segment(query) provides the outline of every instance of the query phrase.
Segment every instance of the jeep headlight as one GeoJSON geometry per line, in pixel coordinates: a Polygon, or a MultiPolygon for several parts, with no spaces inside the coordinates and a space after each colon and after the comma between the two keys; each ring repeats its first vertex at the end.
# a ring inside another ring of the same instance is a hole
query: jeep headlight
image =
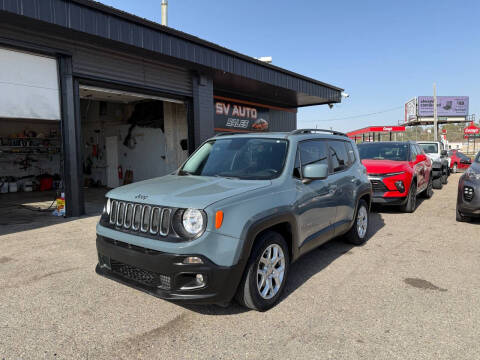
{"type": "Polygon", "coordinates": [[[205,231],[206,225],[206,215],[203,210],[191,209],[182,209],[177,211],[174,217],[174,227],[177,233],[182,237],[190,239],[196,238],[200,236],[205,231]]]}

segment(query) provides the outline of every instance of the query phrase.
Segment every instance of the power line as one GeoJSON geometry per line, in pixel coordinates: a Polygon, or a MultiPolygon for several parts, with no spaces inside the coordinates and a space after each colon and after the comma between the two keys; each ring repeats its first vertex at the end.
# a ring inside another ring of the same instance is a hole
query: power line
{"type": "Polygon", "coordinates": [[[404,108],[404,106],[400,106],[398,107],[392,108],[372,113],[357,115],[339,118],[335,118],[318,120],[303,120],[306,122],[319,122],[334,121],[352,119],[357,118],[370,116],[384,113],[404,108]]]}

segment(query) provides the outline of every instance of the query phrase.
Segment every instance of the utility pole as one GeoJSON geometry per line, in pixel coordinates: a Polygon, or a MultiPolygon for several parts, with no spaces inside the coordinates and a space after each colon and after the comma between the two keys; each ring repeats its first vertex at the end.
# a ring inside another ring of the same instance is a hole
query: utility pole
{"type": "Polygon", "coordinates": [[[438,127],[437,108],[437,104],[436,87],[436,83],[434,83],[433,86],[433,105],[434,127],[434,141],[438,141],[438,127]]]}
{"type": "Polygon", "coordinates": [[[165,26],[168,26],[168,0],[162,0],[161,5],[161,24],[165,26]]]}

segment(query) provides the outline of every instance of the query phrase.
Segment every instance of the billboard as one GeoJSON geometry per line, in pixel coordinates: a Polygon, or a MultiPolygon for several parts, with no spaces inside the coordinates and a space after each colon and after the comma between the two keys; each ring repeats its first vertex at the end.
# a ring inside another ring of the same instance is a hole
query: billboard
{"type": "Polygon", "coordinates": [[[416,120],[417,114],[417,103],[416,98],[411,99],[413,100],[408,101],[405,105],[405,122],[408,122],[416,120]]]}
{"type": "MultiPolygon", "coordinates": [[[[469,96],[437,96],[437,116],[450,117],[464,117],[468,115],[469,107],[469,96]]],[[[417,115],[420,117],[433,117],[434,115],[433,106],[434,108],[434,101],[433,96],[419,96],[417,102],[417,115]]]]}
{"type": "Polygon", "coordinates": [[[246,105],[229,101],[215,101],[214,118],[215,131],[219,132],[223,132],[227,131],[236,132],[265,131],[269,131],[269,109],[251,105],[250,104],[246,105]]]}

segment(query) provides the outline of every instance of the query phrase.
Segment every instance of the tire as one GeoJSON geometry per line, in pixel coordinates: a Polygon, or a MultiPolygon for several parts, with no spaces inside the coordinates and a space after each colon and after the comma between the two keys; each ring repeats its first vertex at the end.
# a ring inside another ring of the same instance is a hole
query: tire
{"type": "Polygon", "coordinates": [[[456,221],[459,222],[466,222],[470,220],[468,217],[462,215],[458,210],[457,208],[456,211],[456,221]]]}
{"type": "Polygon", "coordinates": [[[276,232],[270,231],[266,231],[257,239],[254,245],[242,279],[236,294],[236,300],[242,305],[251,309],[264,312],[277,304],[283,292],[287,278],[290,260],[288,247],[282,235],[276,232]],[[283,275],[277,270],[283,267],[283,275]],[[277,260],[275,260],[275,251],[277,251],[277,260]],[[283,258],[279,256],[283,252],[283,258]],[[267,291],[267,285],[270,289],[267,291]],[[264,290],[264,294],[260,293],[264,290]]]}
{"type": "Polygon", "coordinates": [[[345,240],[349,243],[353,244],[358,246],[363,244],[367,241],[368,237],[369,217],[369,210],[368,205],[366,201],[360,198],[355,214],[355,219],[352,226],[345,236],[345,240]]]}
{"type": "Polygon", "coordinates": [[[436,189],[441,190],[443,188],[442,177],[440,177],[438,178],[433,180],[433,188],[436,189]]]}
{"type": "Polygon", "coordinates": [[[431,173],[430,175],[429,182],[427,187],[425,191],[422,193],[422,197],[427,198],[425,199],[430,199],[433,195],[433,178],[431,173]]]}
{"type": "Polygon", "coordinates": [[[452,173],[454,173],[454,174],[458,172],[458,167],[457,163],[454,163],[453,167],[452,168],[452,173]]]}
{"type": "Polygon", "coordinates": [[[416,184],[413,180],[412,183],[410,187],[406,203],[401,207],[402,211],[408,213],[412,213],[415,211],[416,207],[416,194],[417,188],[416,184]]]}
{"type": "Polygon", "coordinates": [[[441,180],[442,184],[444,185],[448,183],[448,169],[444,169],[446,168],[442,169],[442,173],[441,180]]]}

